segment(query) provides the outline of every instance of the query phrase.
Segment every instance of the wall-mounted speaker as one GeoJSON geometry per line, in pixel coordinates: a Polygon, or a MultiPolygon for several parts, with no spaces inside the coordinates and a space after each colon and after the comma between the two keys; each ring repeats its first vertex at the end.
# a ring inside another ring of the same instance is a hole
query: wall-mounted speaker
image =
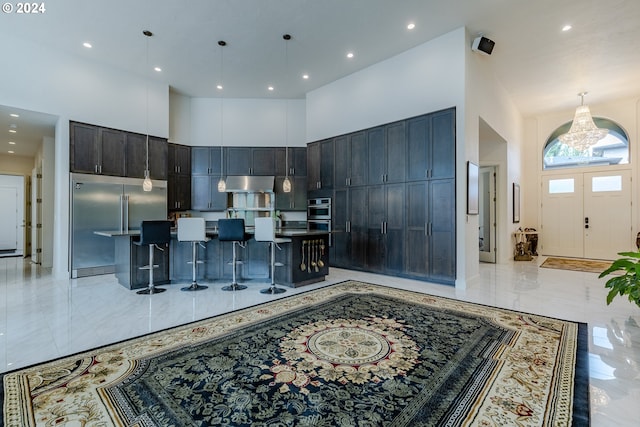
{"type": "Polygon", "coordinates": [[[472,47],[471,46],[472,51],[478,52],[485,55],[491,55],[493,49],[495,44],[495,42],[483,36],[479,36],[473,40],[472,47]]]}

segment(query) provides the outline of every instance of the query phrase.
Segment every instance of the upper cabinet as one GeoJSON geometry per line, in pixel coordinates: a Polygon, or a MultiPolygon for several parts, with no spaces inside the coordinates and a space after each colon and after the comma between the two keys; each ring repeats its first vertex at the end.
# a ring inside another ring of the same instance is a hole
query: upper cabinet
{"type": "Polygon", "coordinates": [[[191,171],[192,175],[215,175],[220,176],[222,168],[221,156],[222,156],[222,147],[191,147],[191,171]]]}
{"type": "Polygon", "coordinates": [[[329,190],[333,189],[334,163],[334,143],[333,139],[329,139],[308,144],[307,150],[307,187],[309,191],[322,190],[329,190]]]}
{"type": "Polygon", "coordinates": [[[455,177],[455,109],[452,108],[412,119],[407,122],[408,165],[408,181],[414,181],[428,179],[442,179],[455,177]]]}
{"type": "Polygon", "coordinates": [[[177,144],[170,143],[168,146],[168,206],[169,210],[187,210],[191,208],[191,147],[177,144]]]}
{"type": "MultiPolygon", "coordinates": [[[[133,133],[76,122],[70,122],[70,168],[72,172],[143,178],[147,162],[146,135],[133,133]]],[[[148,161],[151,179],[167,180],[167,140],[155,137],[149,137],[149,157],[148,161]]]]}
{"type": "Polygon", "coordinates": [[[405,121],[402,121],[371,129],[367,131],[368,158],[368,184],[396,183],[405,181],[406,167],[407,145],[405,135],[405,121]]]}
{"type": "Polygon", "coordinates": [[[334,185],[335,189],[355,186],[367,185],[367,174],[368,170],[367,163],[367,142],[366,133],[363,131],[347,135],[339,136],[334,139],[334,185]]]}
{"type": "Polygon", "coordinates": [[[176,144],[168,144],[168,170],[169,174],[174,174],[191,175],[191,147],[183,145],[176,144]]]}
{"type": "Polygon", "coordinates": [[[307,176],[307,151],[306,147],[277,147],[275,152],[276,168],[275,176],[307,176]]]}

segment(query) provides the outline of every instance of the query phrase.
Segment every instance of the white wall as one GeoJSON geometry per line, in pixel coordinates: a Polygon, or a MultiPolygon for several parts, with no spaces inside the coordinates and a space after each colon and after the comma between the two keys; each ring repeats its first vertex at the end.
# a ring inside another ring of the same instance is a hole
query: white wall
{"type": "Polygon", "coordinates": [[[190,145],[191,137],[191,97],[180,94],[170,90],[169,97],[169,142],[179,144],[190,145]]]}
{"type": "MultiPolygon", "coordinates": [[[[497,208],[497,262],[504,262],[513,255],[513,232],[524,223],[522,219],[518,224],[513,224],[512,201],[512,183],[523,184],[521,161],[522,146],[524,142],[523,119],[504,88],[491,72],[491,56],[484,56],[469,50],[473,37],[468,35],[465,49],[467,60],[466,88],[465,151],[466,159],[477,163],[481,160],[479,154],[479,122],[481,117],[506,143],[506,147],[500,147],[500,152],[487,155],[487,159],[498,165],[497,188],[498,203],[497,208]]],[[[466,216],[464,209],[458,209],[458,233],[464,233],[468,238],[465,243],[467,279],[471,280],[479,275],[478,220],[477,216],[466,216]]],[[[466,194],[466,183],[461,186],[461,180],[458,180],[458,194],[466,194]]],[[[526,195],[526,190],[521,188],[521,201],[526,195]]],[[[459,196],[458,201],[464,203],[459,196]]]]}
{"type": "MultiPolygon", "coordinates": [[[[305,113],[305,100],[295,99],[233,99],[211,98],[192,98],[190,106],[190,118],[191,122],[190,141],[188,145],[199,146],[214,146],[221,145],[228,146],[306,146],[305,131],[306,126],[305,113]],[[288,142],[285,138],[285,130],[288,126],[288,142]],[[224,124],[221,129],[221,116],[224,124]]],[[[183,116],[187,116],[182,109],[183,116]]]]}
{"type": "Polygon", "coordinates": [[[464,58],[465,30],[461,28],[329,84],[307,94],[307,142],[315,141],[455,106],[461,109],[464,105],[464,58]]]}
{"type": "Polygon", "coordinates": [[[148,96],[148,130],[150,134],[168,138],[169,120],[169,90],[167,85],[154,81],[152,77],[134,75],[76,56],[19,39],[0,38],[0,49],[9,61],[4,61],[0,71],[0,104],[59,116],[55,139],[55,171],[53,177],[55,198],[53,202],[54,222],[52,228],[53,237],[49,242],[55,242],[55,250],[52,255],[54,274],[59,277],[68,277],[69,179],[69,119],[140,133],[147,133],[147,92],[148,96]]]}

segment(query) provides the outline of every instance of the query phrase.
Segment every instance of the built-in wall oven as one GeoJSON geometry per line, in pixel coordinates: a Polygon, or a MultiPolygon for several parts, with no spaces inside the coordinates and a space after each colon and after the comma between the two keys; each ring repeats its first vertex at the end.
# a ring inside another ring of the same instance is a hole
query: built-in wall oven
{"type": "MultiPolygon", "coordinates": [[[[331,198],[316,198],[314,199],[308,199],[307,216],[307,229],[311,231],[315,230],[331,232],[332,228],[331,220],[332,214],[331,198]]],[[[329,245],[332,245],[331,233],[329,236],[329,245]]]]}

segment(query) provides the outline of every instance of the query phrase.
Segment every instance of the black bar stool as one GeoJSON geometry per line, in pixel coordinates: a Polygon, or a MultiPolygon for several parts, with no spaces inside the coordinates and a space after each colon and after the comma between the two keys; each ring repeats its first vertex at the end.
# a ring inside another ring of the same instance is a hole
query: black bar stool
{"type": "Polygon", "coordinates": [[[285,289],[276,287],[275,282],[275,266],[283,266],[283,264],[275,262],[275,250],[279,243],[288,243],[292,240],[288,238],[276,238],[275,233],[275,219],[268,217],[264,218],[255,218],[255,231],[254,240],[261,242],[269,242],[270,246],[270,267],[271,285],[268,289],[263,289],[259,292],[266,294],[277,294],[285,292],[285,289]]]}
{"type": "Polygon", "coordinates": [[[142,221],[140,232],[140,240],[135,242],[136,245],[149,247],[149,264],[138,268],[142,270],[149,270],[149,284],[147,288],[137,291],[137,294],[144,294],[149,295],[163,292],[167,289],[161,288],[155,288],[153,276],[154,270],[160,266],[154,263],[154,249],[157,248],[164,252],[164,249],[159,245],[167,246],[171,238],[170,231],[172,222],[163,220],[151,220],[149,221],[142,221]]]}
{"type": "Polygon", "coordinates": [[[178,228],[178,233],[177,235],[178,241],[186,241],[191,242],[192,248],[192,261],[188,262],[192,265],[192,283],[190,286],[181,288],[182,291],[197,291],[206,289],[209,287],[197,284],[197,265],[205,262],[197,259],[197,246],[200,245],[204,247],[203,242],[207,241],[206,234],[206,226],[204,218],[179,218],[177,222],[178,228]]]}
{"type": "Polygon", "coordinates": [[[221,290],[232,291],[246,289],[247,286],[238,284],[236,280],[236,265],[243,262],[237,260],[236,245],[243,247],[250,236],[246,235],[244,224],[244,219],[238,218],[231,219],[218,219],[218,238],[220,242],[227,241],[231,241],[233,246],[232,273],[232,284],[225,286],[221,290]]]}

